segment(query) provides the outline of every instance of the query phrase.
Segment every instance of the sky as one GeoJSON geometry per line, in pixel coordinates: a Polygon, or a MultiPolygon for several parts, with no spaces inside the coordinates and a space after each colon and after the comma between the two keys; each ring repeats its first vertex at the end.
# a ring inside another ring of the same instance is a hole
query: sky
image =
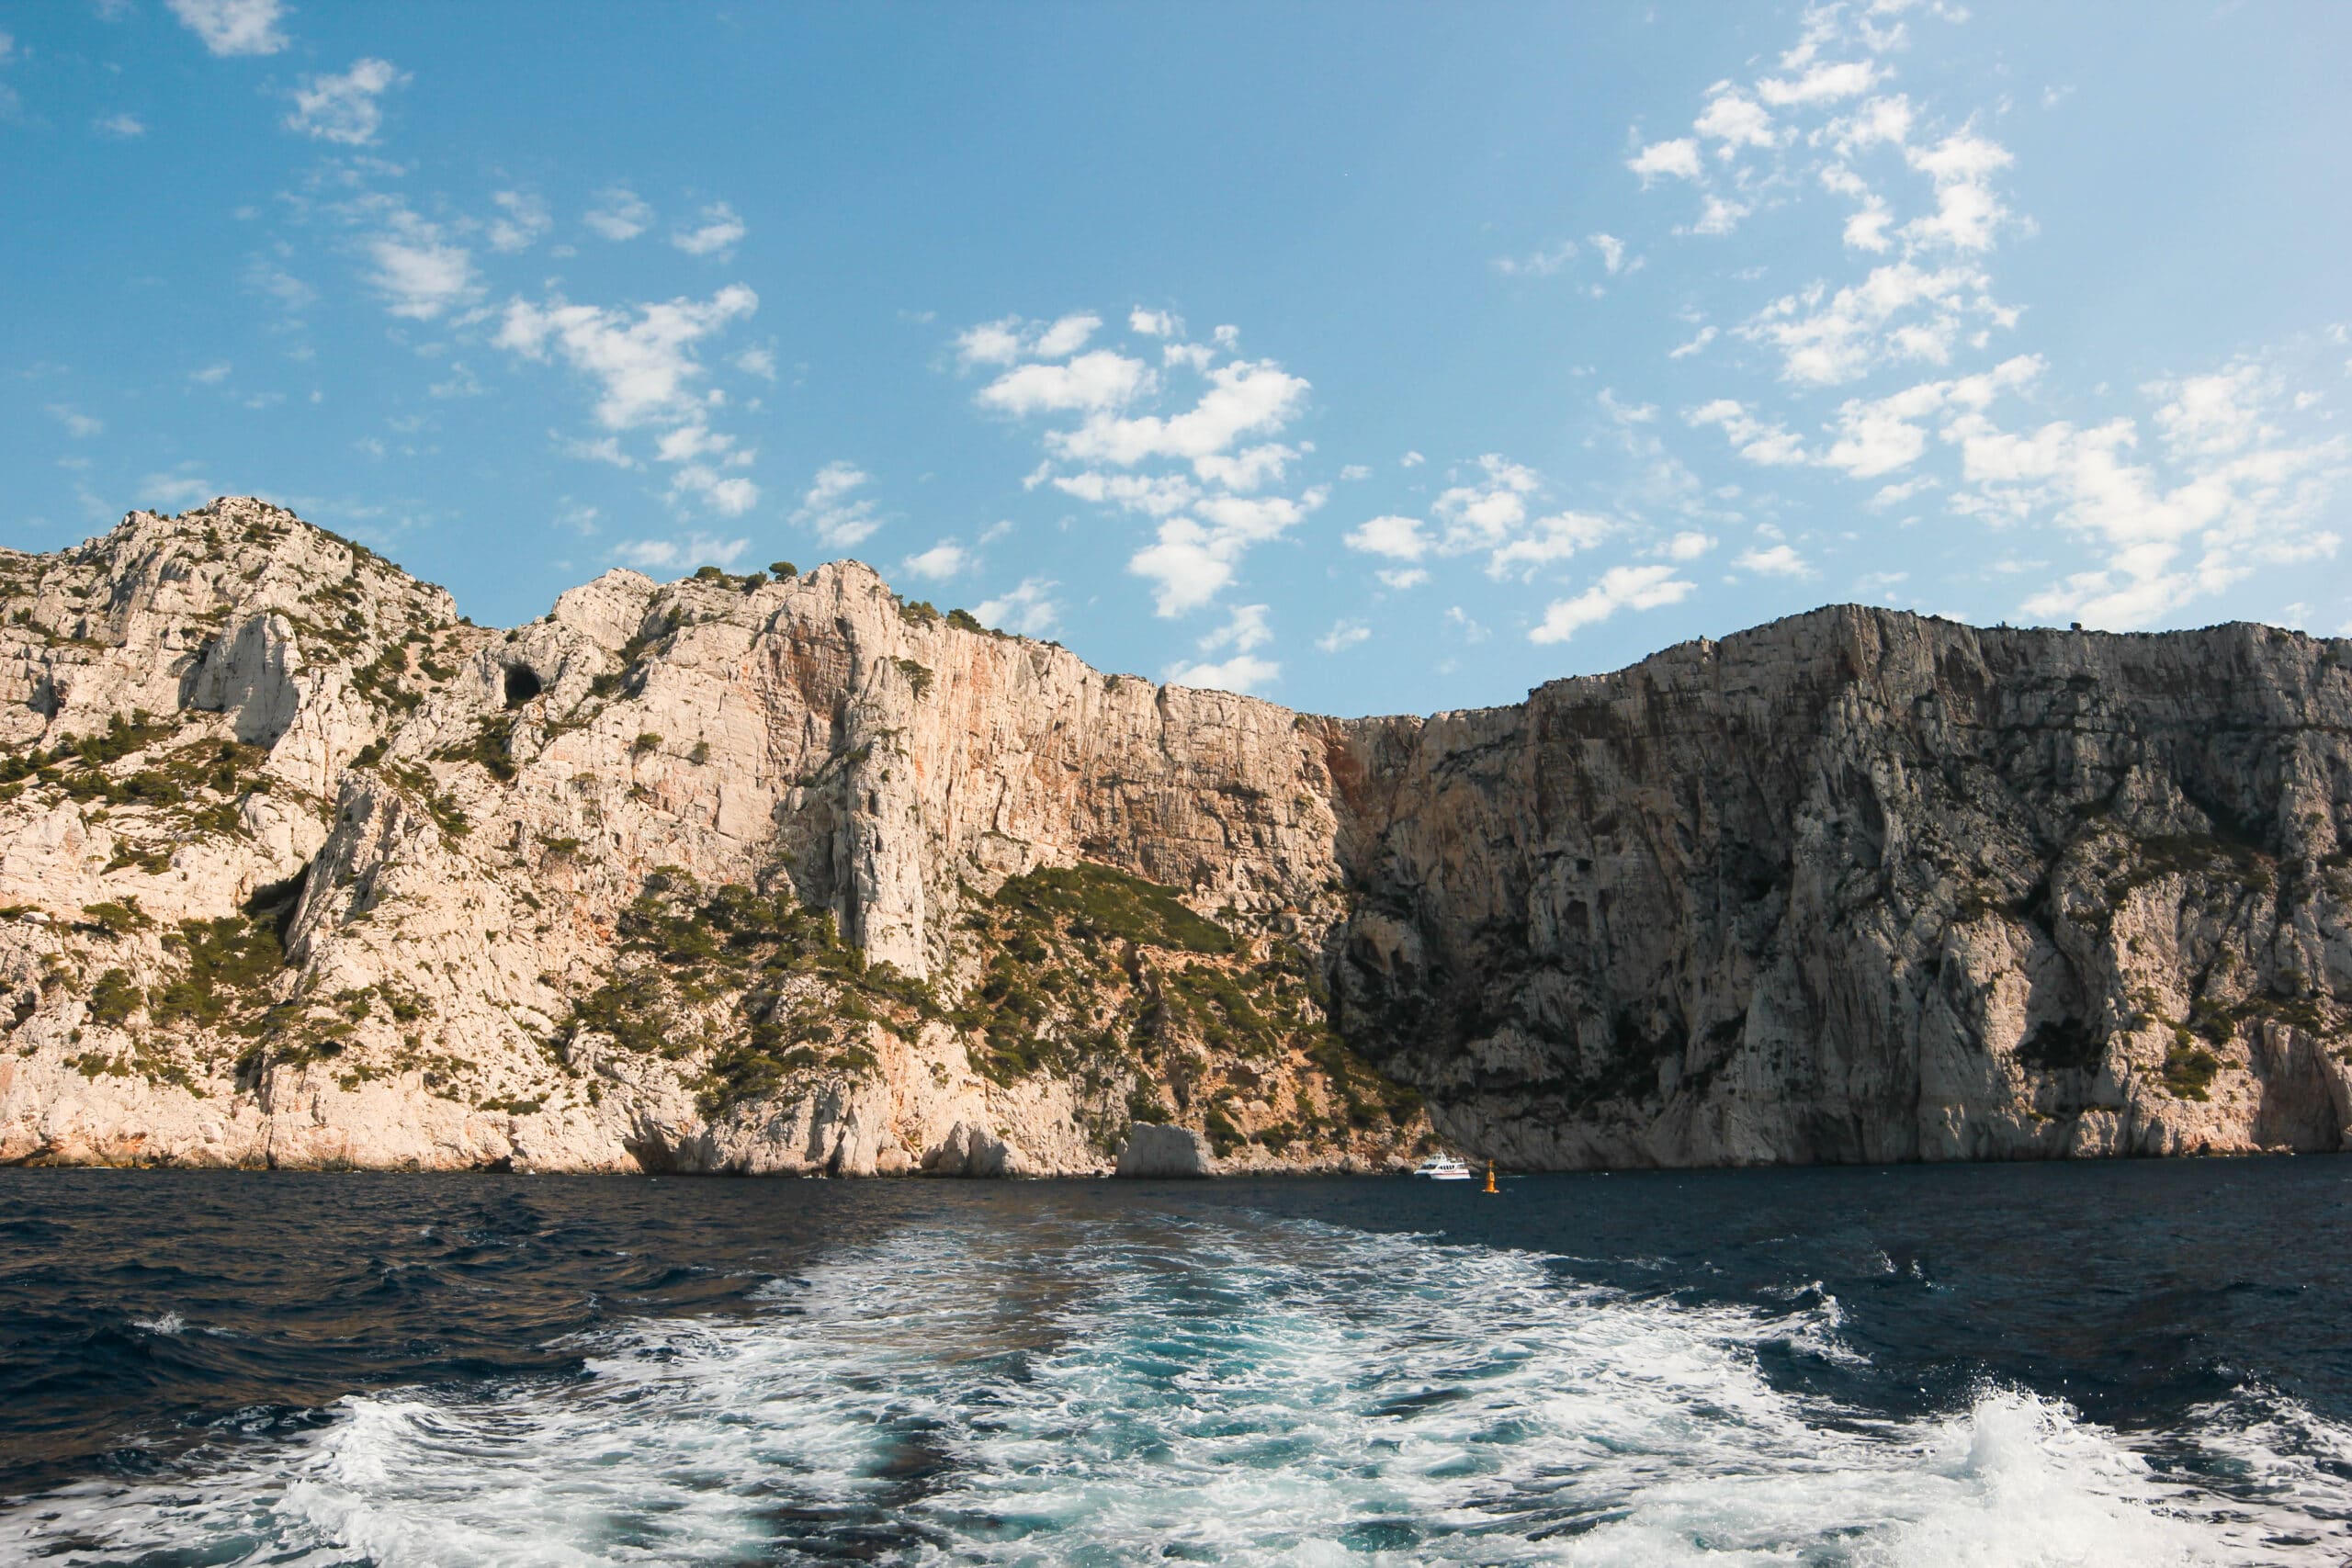
{"type": "Polygon", "coordinates": [[[2352,636],[2352,6],[1858,0],[1818,6],[1213,4],[330,6],[270,0],[0,1],[0,546],[51,550],[106,530],[126,513],[253,492],[370,544],[496,626],[541,615],[563,588],[620,565],[662,577],[854,557],[913,596],[1067,645],[1098,666],[1348,715],[1475,706],[1828,603],[1865,602],[1978,622],[2151,629],[2248,619],[2352,636]]]}

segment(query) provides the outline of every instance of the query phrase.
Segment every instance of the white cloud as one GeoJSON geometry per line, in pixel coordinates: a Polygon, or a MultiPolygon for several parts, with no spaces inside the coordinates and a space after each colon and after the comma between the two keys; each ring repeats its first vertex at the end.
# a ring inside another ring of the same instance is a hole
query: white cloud
{"type": "Polygon", "coordinates": [[[279,0],[168,0],[170,8],[184,25],[195,31],[209,51],[217,56],[269,55],[285,49],[288,39],[276,28],[284,8],[279,0]]]}
{"type": "Polygon", "coordinates": [[[70,406],[62,404],[49,404],[46,411],[64,427],[69,436],[78,439],[87,439],[100,434],[104,429],[104,423],[96,418],[84,414],[70,406]]]}
{"type": "Polygon", "coordinates": [[[559,450],[571,457],[583,460],[602,462],[624,469],[634,470],[644,466],[623,450],[617,439],[610,436],[594,440],[583,440],[563,436],[558,433],[549,433],[559,450]]]}
{"type": "Polygon", "coordinates": [[[967,570],[973,563],[973,557],[967,549],[953,539],[945,539],[937,543],[928,549],[904,558],[900,563],[900,570],[916,577],[934,581],[950,579],[967,570]]]}
{"type": "Polygon", "coordinates": [[[1165,418],[1154,415],[1122,417],[1098,412],[1074,431],[1047,433],[1047,449],[1064,459],[1130,467],[1151,457],[1195,459],[1221,455],[1241,436],[1276,432],[1296,414],[1310,387],[1304,379],[1288,374],[1272,361],[1234,361],[1208,372],[1209,389],[1190,411],[1165,418]]]}
{"type": "Polygon", "coordinates": [[[1540,478],[1533,470],[1493,453],[1478,458],[1482,478],[1445,490],[1432,504],[1432,510],[1446,523],[1439,544],[1446,555],[1498,546],[1520,527],[1528,514],[1527,498],[1540,487],[1540,478]]]}
{"type": "MultiPolygon", "coordinates": [[[[1448,488],[1431,504],[1442,528],[1435,534],[1422,519],[1388,513],[1369,519],[1341,536],[1348,549],[1409,564],[1431,555],[1446,557],[1487,551],[1487,575],[1498,578],[1515,573],[1529,579],[1544,566],[1563,560],[1615,532],[1617,525],[1605,517],[1572,510],[1532,518],[1530,501],[1542,488],[1541,478],[1532,469],[1491,453],[1478,459],[1476,477],[1448,488]]],[[[1425,570],[1385,570],[1378,574],[1385,584],[1399,590],[1428,580],[1425,570]]],[[[1625,416],[1641,421],[1656,411],[1626,408],[1611,401],[1625,416]]]]}
{"type": "Polygon", "coordinates": [[[1802,385],[1830,385],[1853,380],[1879,364],[1905,358],[1943,364],[1969,317],[2004,325],[2009,318],[1984,295],[1991,282],[1982,271],[1962,265],[1927,270],[1906,260],[1874,267],[1862,282],[1828,294],[1819,287],[1775,300],[1740,329],[1741,335],[1779,347],[1783,356],[1782,378],[1802,385]]]}
{"type": "Polygon", "coordinates": [[[1392,514],[1374,517],[1344,535],[1343,541],[1349,549],[1408,561],[1419,560],[1434,543],[1423,531],[1424,525],[1419,519],[1392,514]]]}
{"type": "Polygon", "coordinates": [[[1703,176],[1697,141],[1687,138],[1661,141],[1645,146],[1626,164],[1647,186],[1658,176],[1670,176],[1697,181],[1703,176]]]}
{"type": "Polygon", "coordinates": [[[1878,66],[1867,61],[1815,64],[1797,79],[1767,79],[1757,83],[1757,94],[1765,103],[1777,107],[1834,101],[1865,94],[1881,79],[1878,66]]]}
{"type": "Polygon", "coordinates": [[[1155,613],[1169,618],[1202,607],[1234,580],[1240,558],[1254,546],[1280,536],[1326,499],[1323,491],[1310,491],[1299,499],[1205,496],[1194,509],[1198,515],[1171,517],[1159,525],[1154,543],[1136,552],[1129,561],[1130,571],[1155,582],[1155,613]]]}
{"type": "Polygon", "coordinates": [[[1028,352],[1038,358],[1048,359],[1058,358],[1078,353],[1102,324],[1101,318],[1089,311],[1063,316],[1045,329],[1029,346],[1028,352]]]}
{"type": "Polygon", "coordinates": [[[675,248],[692,255],[701,256],[725,253],[744,238],[748,228],[729,203],[719,202],[703,208],[699,226],[673,233],[670,243],[675,248]]]}
{"type": "Polygon", "coordinates": [[[1532,581],[1538,570],[1591,547],[1616,531],[1614,525],[1605,518],[1586,513],[1565,512],[1533,520],[1525,535],[1495,550],[1490,556],[1487,575],[1498,579],[1516,570],[1523,581],[1532,581]]]}
{"type": "Polygon", "coordinates": [[[1148,310],[1139,306],[1130,310],[1129,329],[1137,334],[1159,337],[1180,336],[1183,329],[1182,319],[1170,312],[1148,310]]]}
{"type": "Polygon", "coordinates": [[[373,265],[365,280],[383,295],[390,314],[410,320],[434,320],[449,309],[472,302],[480,294],[469,250],[447,239],[440,227],[396,203],[384,209],[384,226],[360,243],[373,265]]]}
{"type": "MultiPolygon", "coordinates": [[[[119,113],[98,118],[93,122],[93,128],[102,134],[125,140],[134,139],[145,135],[147,127],[137,116],[128,113],[119,113]]],[[[0,51],[0,55],[4,55],[6,51],[0,51]]]]}
{"type": "Polygon", "coordinates": [[[1690,233],[1704,236],[1717,236],[1731,233],[1750,210],[1747,206],[1711,194],[1705,198],[1700,218],[1690,229],[1690,233]]]}
{"type": "Polygon", "coordinates": [[[1884,511],[1901,504],[1915,495],[1937,487],[1938,481],[1930,478],[1922,477],[1906,481],[1884,485],[1875,491],[1865,504],[1874,510],[1884,511]]]}
{"type": "Polygon", "coordinates": [[[1399,467],[1409,469],[1422,466],[1426,460],[1423,455],[1419,451],[1408,450],[1399,459],[1399,467]]]}
{"type": "Polygon", "coordinates": [[[1279,664],[1251,655],[1240,653],[1221,662],[1181,664],[1169,668],[1165,677],[1168,683],[1247,694],[1279,677],[1279,664]]]}
{"type": "Polygon", "coordinates": [[[689,566],[714,565],[723,568],[731,566],[749,547],[747,538],[728,539],[697,532],[683,539],[644,539],[620,542],[611,552],[612,558],[639,570],[658,570],[689,566]]]}
{"type": "Polygon", "coordinates": [[[1543,620],[1529,632],[1529,640],[1542,645],[1565,641],[1585,626],[1605,620],[1622,610],[1646,610],[1679,603],[1695,590],[1693,584],[1674,575],[1676,568],[1668,565],[1618,566],[1609,569],[1590,589],[1574,598],[1555,601],[1547,606],[1543,620]]]}
{"type": "Polygon", "coordinates": [[[1692,338],[1668,352],[1668,358],[1679,359],[1693,355],[1704,350],[1718,335],[1718,330],[1711,325],[1702,327],[1692,338]]]}
{"type": "Polygon", "coordinates": [[[535,196],[512,190],[494,192],[492,199],[501,215],[492,220],[487,232],[493,250],[510,254],[526,249],[551,228],[551,219],[546,204],[535,196]]]}
{"type": "Polygon", "coordinates": [[[1676,532],[1663,546],[1662,551],[1669,559],[1679,562],[1688,562],[1698,558],[1713,548],[1717,541],[1712,536],[1695,530],[1676,532]]]}
{"type": "Polygon", "coordinates": [[[819,470],[791,520],[812,530],[828,548],[846,548],[855,546],[881,527],[884,520],[876,514],[874,502],[868,498],[854,497],[854,492],[869,483],[869,476],[854,465],[838,459],[819,470]]]}
{"type": "MultiPolygon", "coordinates": [[[[1274,439],[1302,408],[1309,385],[1271,360],[1216,362],[1216,351],[1200,344],[1165,344],[1162,371],[1109,349],[1081,352],[1102,321],[1091,312],[1075,312],[1043,325],[1012,316],[966,329],[954,341],[963,367],[995,367],[995,376],[975,397],[977,405],[1019,418],[1065,416],[1040,433],[1047,458],[1023,482],[1032,489],[1049,482],[1066,495],[1159,518],[1152,541],[1129,557],[1129,571],[1152,582],[1156,614],[1172,617],[1203,607],[1236,580],[1240,560],[1252,547],[1282,536],[1327,499],[1322,486],[1293,497],[1255,493],[1282,481],[1303,450],[1274,439]],[[1173,381],[1194,375],[1204,383],[1191,403],[1170,414],[1152,411],[1173,381]],[[1079,471],[1056,472],[1066,462],[1079,471]]],[[[1138,308],[1129,315],[1131,328],[1179,330],[1181,323],[1138,308]]],[[[1226,350],[1238,341],[1238,332],[1222,327],[1211,335],[1226,350]]]]}
{"type": "Polygon", "coordinates": [[[345,74],[306,76],[294,91],[295,111],[284,122],[287,128],[316,138],[347,145],[366,145],[375,141],[382,120],[381,94],[410,79],[385,60],[362,57],[345,74]]]}
{"type": "Polygon", "coordinates": [[[1372,635],[1369,628],[1363,623],[1341,619],[1335,622],[1330,630],[1317,640],[1316,647],[1328,654],[1335,654],[1367,641],[1372,635]]]}
{"type": "Polygon", "coordinates": [[[1727,157],[1744,145],[1769,149],[1776,143],[1770,117],[1762,107],[1728,84],[1718,84],[1693,128],[1702,138],[1722,143],[1718,154],[1727,157]]]}
{"type": "Polygon", "coordinates": [[[188,507],[215,498],[221,492],[208,480],[184,472],[151,474],[141,479],[136,488],[136,495],[145,503],[158,510],[173,506],[188,507]]]}
{"type": "Polygon", "coordinates": [[[1906,147],[1914,124],[1914,113],[1906,96],[1897,94],[1869,100],[1851,115],[1831,122],[1825,133],[1841,155],[1850,156],[1880,146],[1906,147]]]}
{"type": "Polygon", "coordinates": [[[189,379],[202,385],[218,385],[231,374],[232,367],[230,362],[220,361],[190,373],[189,379]]]}
{"type": "Polygon", "coordinates": [[[1427,568],[1413,566],[1404,566],[1373,573],[1379,579],[1383,587],[1392,589],[1400,593],[1410,588],[1418,588],[1430,579],[1427,568]]]}
{"type": "Polygon", "coordinates": [[[583,220],[590,229],[609,242],[627,242],[644,232],[651,224],[654,215],[651,208],[628,187],[616,186],[600,191],[597,197],[598,205],[584,215],[583,220]]]}
{"type": "Polygon", "coordinates": [[[741,372],[772,381],[775,379],[777,374],[775,355],[771,348],[754,347],[743,351],[733,356],[729,362],[741,372]]]}
{"type": "Polygon", "coordinates": [[[1871,196],[1864,209],[1849,216],[1843,230],[1842,240],[1848,247],[1882,254],[1892,247],[1892,242],[1887,231],[1893,215],[1881,200],[1871,196]]]}
{"type": "Polygon", "coordinates": [[[1358,464],[1350,464],[1342,467],[1339,474],[1339,479],[1344,482],[1352,482],[1370,478],[1373,471],[1368,466],[1358,464]]]}
{"type": "Polygon", "coordinates": [[[1189,478],[1182,473],[1156,475],[1108,474],[1091,470],[1073,475],[1055,477],[1051,481],[1055,488],[1078,499],[1162,518],[1188,509],[1201,498],[1201,489],[1189,478]]]}
{"type": "Polygon", "coordinates": [[[967,367],[977,365],[1011,365],[1022,356],[1023,346],[1019,318],[1009,318],[1003,321],[975,325],[959,333],[956,341],[960,359],[967,367]]]}
{"type": "Polygon", "coordinates": [[[2027,614],[2115,627],[2139,626],[2240,580],[2259,564],[2287,564],[2332,558],[2341,542],[2324,524],[2346,479],[2352,441],[2340,437],[2295,444],[2268,428],[2261,388],[2240,380],[2233,367],[2227,392],[2204,391],[2186,403],[2173,383],[2174,400],[2158,412],[2160,430],[2168,417],[2167,463],[2132,460],[2139,439],[2136,422],[2122,416],[2086,429],[2059,421],[2025,432],[2006,431],[1973,409],[1952,419],[1942,436],[1960,448],[1966,491],[1951,498],[1953,510],[1999,525],[2047,516],[2099,552],[2104,564],[2069,575],[2024,602],[2027,614]]]}
{"type": "Polygon", "coordinates": [[[1226,624],[1199,637],[1197,647],[1202,653],[1212,653],[1229,648],[1238,652],[1249,652],[1272,641],[1272,634],[1269,622],[1270,606],[1261,604],[1234,606],[1226,624]]]}
{"type": "Polygon", "coordinates": [[[758,503],[761,492],[754,481],[741,475],[728,475],[707,464],[691,463],[678,468],[673,476],[669,495],[673,503],[697,504],[716,514],[728,517],[741,516],[758,503]]]}
{"type": "Polygon", "coordinates": [[[1055,359],[1076,354],[1102,324],[1100,316],[1085,311],[1069,313],[1048,323],[1027,321],[1018,316],[976,325],[958,333],[955,341],[960,361],[967,368],[979,365],[1011,366],[1024,358],[1055,359]]]}
{"type": "Polygon", "coordinates": [[[1783,543],[1765,548],[1751,547],[1734,559],[1734,564],[1739,569],[1761,574],[1794,577],[1810,576],[1811,569],[1793,547],[1783,543]]]}
{"type": "Polygon", "coordinates": [[[1205,454],[1193,459],[1193,468],[1202,480],[1236,492],[1250,492],[1283,479],[1289,464],[1300,456],[1296,449],[1281,444],[1270,443],[1246,448],[1231,455],[1205,454]]]}
{"type": "Polygon", "coordinates": [[[502,347],[534,359],[546,359],[550,350],[599,388],[597,417],[607,430],[628,430],[655,420],[682,419],[695,411],[691,384],[704,373],[693,352],[696,344],[757,310],[757,295],[739,283],[720,289],[707,301],[681,299],[616,310],[566,303],[559,295],[543,306],[517,299],[508,305],[494,341],[502,347]]]}
{"type": "Polygon", "coordinates": [[[1932,414],[1958,409],[1982,411],[2000,394],[2027,387],[2041,375],[2044,363],[2038,355],[2018,355],[1971,377],[1921,383],[1880,400],[1849,400],[1838,408],[1834,444],[1816,460],[1859,479],[1878,478],[1909,466],[1927,450],[1927,433],[1920,423],[1932,414]]]}
{"type": "Polygon", "coordinates": [[[1032,578],[1024,580],[1012,590],[976,605],[973,614],[984,624],[1019,635],[1036,637],[1048,637],[1059,624],[1060,606],[1049,594],[1057,584],[1050,580],[1032,578]]]}
{"type": "Polygon", "coordinates": [[[1991,248],[1995,232],[2008,211],[1990,185],[1990,176],[2014,161],[2001,146],[1964,130],[1944,138],[1931,149],[1906,149],[1906,157],[1912,167],[1930,176],[1938,200],[1938,211],[1904,225],[1903,235],[1917,245],[1941,245],[1961,251],[1982,252],[1991,248]]]}
{"type": "Polygon", "coordinates": [[[1761,466],[1787,466],[1807,461],[1800,439],[1779,425],[1751,414],[1738,400],[1717,399],[1685,413],[1685,420],[1692,428],[1719,425],[1740,456],[1761,466]]]}
{"type": "MultiPolygon", "coordinates": [[[[1628,253],[1623,241],[1606,232],[1599,232],[1589,237],[1589,241],[1601,254],[1606,271],[1611,276],[1619,275],[1627,265],[1628,253]]],[[[1641,264],[1640,258],[1634,258],[1632,265],[1637,269],[1641,264]]]]}
{"type": "Polygon", "coordinates": [[[2275,391],[2271,378],[2256,363],[2244,360],[2221,372],[2186,378],[2173,383],[2158,383],[2145,389],[2154,395],[2168,395],[2170,400],[2155,412],[2154,422],[2171,447],[2177,452],[2211,457],[2232,453],[2263,440],[2275,438],[2278,433],[2265,423],[2261,403],[2265,395],[2275,391]]]}
{"type": "Polygon", "coordinates": [[[1094,412],[1122,407],[1156,389],[1156,377],[1143,362],[1105,349],[1071,357],[1066,364],[1027,363],[1008,370],[979,391],[976,400],[982,405],[1020,417],[1044,412],[1094,412]]]}
{"type": "Polygon", "coordinates": [[[713,432],[704,423],[696,420],[662,433],[656,441],[655,457],[662,462],[682,463],[726,456],[735,445],[734,437],[713,432]]]}

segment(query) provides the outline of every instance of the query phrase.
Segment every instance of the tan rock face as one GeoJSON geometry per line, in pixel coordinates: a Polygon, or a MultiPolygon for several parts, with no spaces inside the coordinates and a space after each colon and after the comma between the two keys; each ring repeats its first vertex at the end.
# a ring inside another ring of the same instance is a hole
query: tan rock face
{"type": "Polygon", "coordinates": [[[79,550],[0,561],[0,1160],[970,1175],[1108,1172],[1132,1125],[1178,1125],[1222,1170],[1384,1168],[1444,1140],[1518,1166],[2029,1156],[2338,1147],[2352,1119],[2345,833],[2352,830],[2352,653],[2250,626],[2141,638],[1988,630],[1847,607],[1668,651],[1621,674],[1550,684],[1515,708],[1342,722],[1093,671],[1060,648],[953,626],[848,562],[779,583],[713,574],[668,585],[616,571],[565,593],[546,619],[503,633],[459,623],[447,596],[258,501],[229,499],[175,519],[140,513],[79,550]]]}

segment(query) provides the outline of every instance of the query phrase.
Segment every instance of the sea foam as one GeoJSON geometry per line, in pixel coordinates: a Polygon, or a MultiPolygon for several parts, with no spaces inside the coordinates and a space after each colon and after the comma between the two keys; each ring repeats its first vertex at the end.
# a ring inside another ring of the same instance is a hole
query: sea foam
{"type": "Polygon", "coordinates": [[[452,1392],[351,1396],[322,1428],[295,1438],[228,1442],[163,1483],[72,1489],[0,1517],[0,1546],[68,1563],[119,1562],[158,1550],[209,1562],[325,1564],[758,1562],[825,1559],[1090,1564],[1136,1561],[1826,1564],[2132,1564],[2341,1561],[2346,1487],[2309,1453],[2322,1438],[2268,1428],[2290,1416],[2215,1413],[2217,1475],[2275,1467],[2271,1482],[2217,1492],[2175,1452],[2156,1457],[2053,1400],[1999,1387],[1936,1419],[1891,1423],[1775,1387],[1758,1353],[1767,1340],[1847,1359],[1835,1297],[1800,1286],[1786,1314],[1584,1286],[1558,1260],[1308,1224],[1153,1218],[1004,1234],[928,1222],[768,1286],[750,1315],[637,1320],[577,1341],[579,1376],[452,1392]]]}

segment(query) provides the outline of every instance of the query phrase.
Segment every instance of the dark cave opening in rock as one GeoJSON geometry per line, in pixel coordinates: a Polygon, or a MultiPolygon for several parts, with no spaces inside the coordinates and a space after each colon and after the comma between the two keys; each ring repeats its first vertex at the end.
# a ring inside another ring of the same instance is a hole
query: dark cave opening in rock
{"type": "Polygon", "coordinates": [[[504,690],[505,706],[510,709],[520,707],[540,694],[543,689],[542,682],[536,671],[526,666],[515,665],[507,667],[504,673],[504,690]]]}

